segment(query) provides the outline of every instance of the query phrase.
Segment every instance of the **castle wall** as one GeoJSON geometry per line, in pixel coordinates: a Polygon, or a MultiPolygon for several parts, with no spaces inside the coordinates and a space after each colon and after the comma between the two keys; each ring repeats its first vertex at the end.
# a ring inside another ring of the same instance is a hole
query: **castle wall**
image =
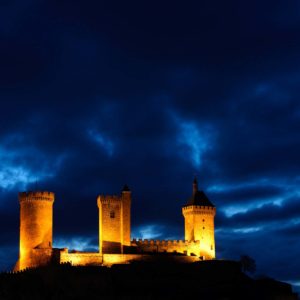
{"type": "Polygon", "coordinates": [[[20,243],[19,264],[18,266],[20,270],[37,264],[36,261],[38,260],[42,261],[41,255],[38,253],[45,253],[45,263],[47,260],[47,254],[52,248],[52,230],[53,210],[54,194],[49,192],[28,192],[28,193],[19,193],[20,211],[20,243]],[[39,249],[45,251],[36,251],[39,249]]]}
{"type": "Polygon", "coordinates": [[[132,262],[164,262],[185,263],[190,263],[195,262],[200,260],[197,256],[175,256],[177,255],[169,256],[163,256],[159,257],[155,255],[143,254],[103,254],[103,265],[108,266],[110,266],[114,264],[128,264],[132,262]]]}
{"type": "Polygon", "coordinates": [[[142,253],[178,253],[190,255],[200,256],[200,241],[193,241],[171,240],[143,240],[139,239],[139,240],[134,239],[131,243],[131,247],[136,247],[137,252],[142,253]]]}
{"type": "Polygon", "coordinates": [[[82,253],[78,252],[79,253],[69,253],[67,249],[64,250],[60,252],[60,257],[59,262],[62,263],[71,263],[71,265],[76,266],[101,266],[103,262],[103,257],[101,254],[97,253],[90,253],[86,252],[82,253]]]}
{"type": "Polygon", "coordinates": [[[115,264],[128,264],[132,262],[158,262],[158,261],[182,263],[191,263],[199,260],[198,256],[167,256],[159,257],[155,255],[143,254],[104,254],[102,255],[98,253],[68,253],[68,249],[65,249],[60,251],[60,263],[71,263],[72,266],[100,266],[102,265],[107,266],[111,266],[115,264]]]}

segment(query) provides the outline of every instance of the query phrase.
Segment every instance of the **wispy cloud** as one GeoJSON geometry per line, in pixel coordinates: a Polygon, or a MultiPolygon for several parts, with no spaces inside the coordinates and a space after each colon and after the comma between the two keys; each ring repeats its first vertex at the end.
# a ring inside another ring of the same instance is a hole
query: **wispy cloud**
{"type": "Polygon", "coordinates": [[[65,237],[59,237],[55,239],[53,247],[58,248],[67,248],[71,250],[88,251],[98,251],[98,244],[95,243],[95,239],[92,237],[69,237],[71,238],[65,237]]]}
{"type": "Polygon", "coordinates": [[[114,153],[114,145],[112,141],[112,140],[107,137],[102,133],[94,129],[89,129],[88,131],[88,135],[92,141],[93,141],[97,144],[103,149],[104,149],[107,154],[107,155],[111,157],[114,153]]]}
{"type": "Polygon", "coordinates": [[[28,185],[38,181],[42,181],[50,178],[54,176],[61,165],[65,156],[63,155],[53,158],[48,157],[47,160],[43,153],[36,148],[28,147],[19,148],[15,149],[10,147],[0,146],[0,188],[7,189],[11,189],[17,186],[21,189],[25,189],[28,185]]]}
{"type": "Polygon", "coordinates": [[[135,238],[149,239],[153,239],[161,237],[163,234],[163,232],[164,226],[159,225],[155,224],[149,224],[140,226],[139,227],[134,229],[133,232],[132,236],[135,238]]]}
{"type": "Polygon", "coordinates": [[[203,156],[212,146],[212,138],[211,140],[212,132],[212,127],[207,124],[201,124],[192,120],[187,120],[179,117],[173,113],[171,115],[176,125],[177,129],[177,140],[176,140],[180,155],[185,159],[188,159],[192,163],[195,168],[197,168],[201,166],[203,162],[203,156]]]}

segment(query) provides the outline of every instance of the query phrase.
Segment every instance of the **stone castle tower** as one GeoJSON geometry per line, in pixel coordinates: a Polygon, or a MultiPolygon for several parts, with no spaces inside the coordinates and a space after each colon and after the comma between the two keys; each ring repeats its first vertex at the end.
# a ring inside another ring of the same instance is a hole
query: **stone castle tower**
{"type": "Polygon", "coordinates": [[[20,270],[38,265],[46,264],[50,260],[52,253],[52,240],[53,206],[55,195],[51,192],[25,192],[19,193],[20,213],[20,238],[19,259],[15,268],[16,270],[20,270]]]}
{"type": "Polygon", "coordinates": [[[215,248],[214,225],[214,219],[216,212],[216,207],[212,204],[203,191],[198,191],[198,183],[196,177],[193,182],[193,193],[187,204],[182,208],[182,212],[184,217],[185,225],[185,240],[190,242],[191,241],[200,241],[200,250],[201,256],[205,259],[215,259],[215,248]]]}
{"type": "Polygon", "coordinates": [[[131,246],[131,228],[130,230],[131,222],[131,192],[126,184],[125,185],[120,196],[115,195],[111,196],[107,195],[107,196],[100,195],[97,199],[97,203],[99,210],[99,249],[100,253],[124,253],[125,248],[131,246]]]}

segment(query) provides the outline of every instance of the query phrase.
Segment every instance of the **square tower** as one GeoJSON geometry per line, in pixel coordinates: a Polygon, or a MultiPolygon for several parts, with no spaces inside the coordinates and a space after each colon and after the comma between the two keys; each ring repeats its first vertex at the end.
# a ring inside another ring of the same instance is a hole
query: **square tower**
{"type": "Polygon", "coordinates": [[[200,241],[200,254],[203,258],[208,259],[214,259],[216,251],[215,250],[214,220],[216,212],[216,208],[207,197],[203,191],[198,191],[198,185],[196,177],[193,183],[193,194],[186,205],[182,207],[182,212],[184,217],[185,223],[185,240],[189,242],[194,241],[200,241]]]}
{"type": "Polygon", "coordinates": [[[131,192],[125,184],[121,196],[113,195],[109,195],[105,196],[101,195],[97,197],[97,203],[99,210],[99,253],[123,253],[126,246],[130,246],[130,237],[131,231],[130,227],[131,217],[131,192]]]}

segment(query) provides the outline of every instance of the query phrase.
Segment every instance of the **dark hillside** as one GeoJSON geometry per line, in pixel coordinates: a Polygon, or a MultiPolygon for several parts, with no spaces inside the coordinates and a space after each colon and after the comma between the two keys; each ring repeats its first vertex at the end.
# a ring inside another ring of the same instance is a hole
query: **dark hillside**
{"type": "Polygon", "coordinates": [[[240,271],[238,263],[229,261],[208,261],[190,264],[173,264],[162,261],[158,263],[135,263],[128,265],[116,265],[110,268],[102,267],[73,267],[66,265],[52,266],[30,270],[14,274],[0,274],[0,300],[17,299],[119,299],[227,299],[297,299],[296,295],[292,293],[291,285],[268,279],[260,280],[253,280],[240,271]]]}

